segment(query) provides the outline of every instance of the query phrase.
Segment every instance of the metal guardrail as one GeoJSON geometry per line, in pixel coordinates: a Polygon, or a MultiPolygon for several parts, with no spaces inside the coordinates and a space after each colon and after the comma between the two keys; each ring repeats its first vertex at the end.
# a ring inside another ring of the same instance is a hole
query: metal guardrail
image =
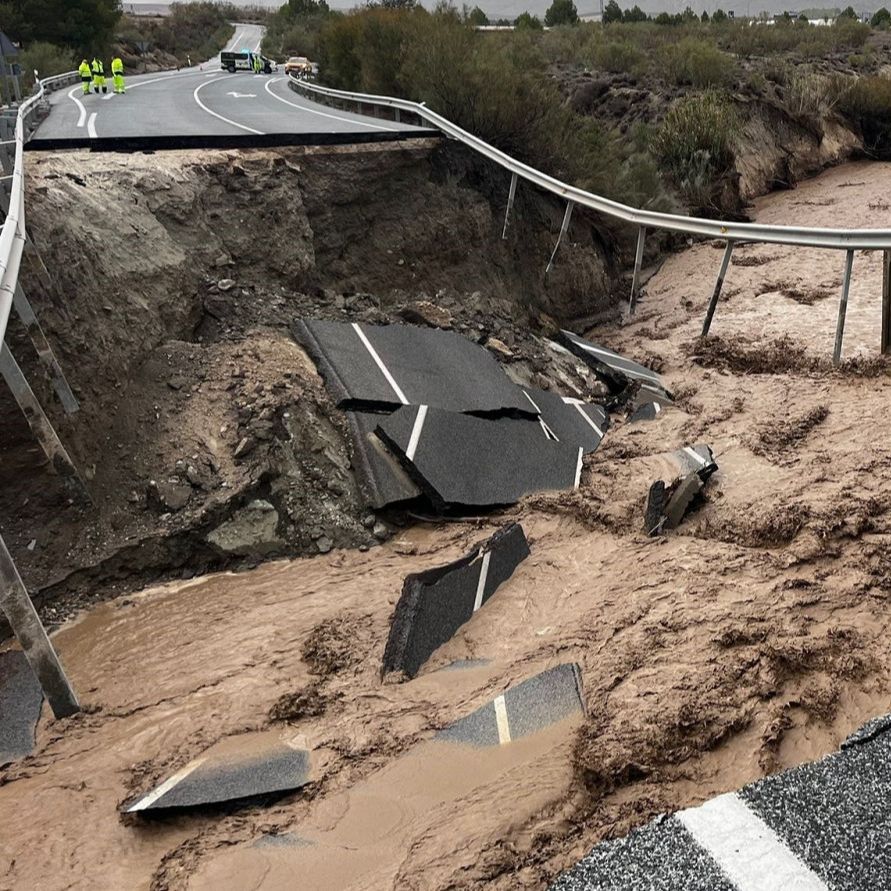
{"type": "MultiPolygon", "coordinates": [[[[49,370],[66,411],[77,411],[77,404],[19,282],[19,271],[27,240],[25,224],[24,151],[27,125],[47,92],[72,82],[72,73],[38,81],[34,94],[15,109],[5,109],[3,115],[6,120],[15,112],[15,122],[11,140],[4,136],[4,149],[13,144],[15,150],[3,153],[10,164],[3,172],[8,183],[6,214],[0,234],[0,370],[52,464],[68,481],[79,480],[75,469],[5,341],[8,320],[14,305],[30,334],[41,360],[49,370]]],[[[7,617],[57,719],[79,711],[79,704],[30,598],[16,566],[0,535],[0,609],[7,617]]]]}
{"type": "MultiPolygon", "coordinates": [[[[885,252],[885,268],[891,251],[891,229],[835,229],[720,221],[634,208],[565,183],[515,159],[421,104],[398,98],[337,90],[290,77],[290,88],[296,92],[302,92],[314,99],[351,103],[392,109],[398,122],[403,111],[431,124],[450,137],[466,145],[512,174],[503,231],[505,237],[519,178],[567,201],[563,224],[548,267],[552,267],[561,241],[569,226],[573,207],[581,205],[601,214],[637,227],[638,236],[629,308],[633,313],[639,296],[640,272],[647,229],[663,230],[724,241],[726,246],[719,273],[708,307],[702,330],[703,337],[708,333],[735,244],[745,242],[768,243],[841,250],[846,252],[843,281],[833,359],[837,365],[840,361],[854,250],[881,250],[885,252]]],[[[883,293],[882,352],[891,347],[891,299],[883,293]]],[[[887,274],[885,292],[889,288],[887,274]]]]}

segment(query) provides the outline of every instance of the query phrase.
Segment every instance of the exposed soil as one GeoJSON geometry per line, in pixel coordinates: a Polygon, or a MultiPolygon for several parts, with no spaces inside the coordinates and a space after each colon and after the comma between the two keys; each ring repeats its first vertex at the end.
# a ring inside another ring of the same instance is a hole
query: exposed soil
{"type": "MultiPolygon", "coordinates": [[[[764,281],[795,281],[805,289],[840,287],[841,253],[740,245],[737,254],[762,261],[732,266],[709,340],[697,339],[720,256],[711,244],[697,244],[669,259],[649,282],[634,320],[600,325],[591,337],[634,358],[657,364],[679,403],[652,421],[630,424],[617,417],[601,448],[587,459],[579,492],[538,495],[496,517],[439,524],[412,524],[379,548],[325,553],[148,589],[95,607],[54,635],[57,648],[89,710],[64,722],[42,717],[37,751],[2,775],[0,810],[19,815],[17,830],[0,839],[4,886],[54,888],[84,885],[165,889],[218,887],[234,876],[243,887],[286,888],[298,874],[307,887],[541,888],[603,838],[833,749],[851,730],[888,709],[891,687],[887,489],[891,483],[891,449],[880,432],[891,390],[884,364],[877,360],[881,256],[856,254],[842,370],[828,364],[835,328],[835,300],[806,303],[764,289],[764,281]],[[405,575],[453,560],[509,519],[522,521],[533,552],[502,588],[409,683],[382,683],[379,671],[390,617],[405,575]],[[271,726],[302,734],[316,754],[311,787],[276,801],[143,823],[120,820],[115,805],[173,772],[224,735],[271,726]],[[430,742],[431,733],[545,667],[571,660],[581,665],[588,718],[471,762],[430,742]],[[720,468],[705,488],[705,501],[671,534],[651,539],[642,532],[646,491],[663,466],[659,454],[697,441],[711,444],[720,468]],[[314,844],[265,846],[292,833],[314,844]],[[470,669],[441,671],[456,660],[477,660],[470,669]],[[329,846],[351,844],[341,860],[329,846]]],[[[756,204],[754,215],[769,222],[802,222],[799,202],[808,201],[807,225],[890,226],[891,212],[867,206],[891,179],[891,164],[845,166],[756,204]]],[[[290,340],[257,324],[266,340],[244,376],[267,387],[290,380],[313,412],[325,412],[324,396],[290,340]]],[[[239,364],[257,344],[220,308],[231,334],[182,344],[181,351],[239,350],[239,364]]],[[[557,373],[531,339],[511,344],[513,374],[557,373]]],[[[372,305],[318,302],[322,312],[365,318],[372,305]]],[[[149,344],[161,369],[178,350],[149,344]]],[[[511,331],[509,315],[502,326],[486,322],[480,336],[511,331]]],[[[264,304],[239,268],[250,306],[264,304]]],[[[154,393],[179,401],[162,375],[154,393]]],[[[119,335],[151,341],[144,324],[119,335]]],[[[476,324],[436,294],[463,325],[476,324]]],[[[93,374],[101,364],[90,353],[81,361],[93,374]]],[[[219,286],[199,292],[222,305],[219,286]]]]}
{"type": "Polygon", "coordinates": [[[29,372],[91,492],[93,506],[75,504],[47,468],[9,394],[0,392],[0,528],[50,621],[115,587],[255,562],[273,555],[325,553],[333,547],[369,547],[388,537],[400,517],[376,518],[363,508],[351,469],[345,423],[289,329],[299,317],[445,324],[490,347],[518,378],[547,385],[544,369],[571,395],[596,397],[595,379],[576,362],[557,363],[538,334],[610,309],[612,280],[600,234],[581,214],[556,268],[546,279],[543,272],[562,213],[557,205],[528,194],[518,204],[511,240],[501,240],[500,186],[459,152],[423,141],[388,148],[112,155],[29,155],[29,229],[55,279],[49,281],[34,257],[25,285],[82,405],[78,415],[65,418],[44,381],[23,331],[11,325],[12,347],[29,372]]]}

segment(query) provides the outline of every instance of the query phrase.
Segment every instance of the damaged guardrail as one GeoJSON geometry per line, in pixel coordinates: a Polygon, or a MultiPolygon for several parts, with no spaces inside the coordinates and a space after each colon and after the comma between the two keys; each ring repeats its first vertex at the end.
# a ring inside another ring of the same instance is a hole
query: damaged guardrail
{"type": "Polygon", "coordinates": [[[574,206],[579,205],[637,227],[637,241],[629,307],[634,312],[640,292],[640,275],[647,229],[657,229],[723,241],[726,245],[718,276],[710,298],[702,330],[702,337],[709,332],[734,247],[738,243],[749,242],[781,244],[846,251],[833,358],[836,365],[840,363],[854,254],[855,250],[880,250],[884,251],[881,338],[881,353],[891,353],[891,229],[835,229],[720,221],[634,208],[565,183],[515,159],[419,103],[397,98],[337,90],[290,77],[290,88],[317,100],[356,104],[361,114],[362,106],[375,106],[392,110],[396,121],[401,120],[402,113],[408,113],[436,127],[449,137],[461,142],[511,173],[503,233],[506,238],[519,178],[567,201],[563,222],[546,270],[552,269],[561,242],[569,227],[574,206]]]}
{"type": "MultiPolygon", "coordinates": [[[[55,388],[66,411],[77,411],[78,405],[19,282],[20,265],[28,240],[25,224],[24,171],[23,153],[27,126],[48,91],[71,83],[74,72],[37,82],[35,93],[15,109],[6,109],[2,117],[10,132],[2,136],[4,201],[5,217],[0,235],[0,371],[54,469],[85,494],[75,467],[5,341],[6,329],[11,312],[14,307],[27,329],[41,360],[51,375],[55,388]],[[15,112],[14,124],[9,128],[11,113],[15,112]]],[[[56,717],[68,716],[79,710],[78,702],[45,631],[8,549],[0,535],[0,608],[10,623],[56,717]]]]}

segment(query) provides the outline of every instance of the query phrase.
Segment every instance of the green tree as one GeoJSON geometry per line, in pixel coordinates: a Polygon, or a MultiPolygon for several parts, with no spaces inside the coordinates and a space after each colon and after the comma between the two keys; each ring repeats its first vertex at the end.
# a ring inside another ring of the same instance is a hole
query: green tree
{"type": "Polygon", "coordinates": [[[854,20],[854,21],[858,20],[858,16],[852,6],[848,6],[839,14],[838,18],[839,20],[844,19],[854,20]]]}
{"type": "Polygon", "coordinates": [[[720,24],[725,22],[728,20],[728,16],[724,10],[719,8],[714,13],[712,17],[712,23],[716,24],[720,24]]]}
{"type": "Polygon", "coordinates": [[[891,25],[891,13],[887,8],[882,7],[872,16],[870,23],[872,27],[885,30],[891,25]]]}
{"type": "Polygon", "coordinates": [[[656,16],[654,20],[655,24],[663,26],[670,25],[674,23],[672,16],[666,12],[662,11],[656,16]]]}
{"type": "Polygon", "coordinates": [[[554,0],[546,12],[544,22],[549,27],[553,27],[561,25],[573,25],[579,22],[579,17],[578,12],[573,0],[554,0]]]}
{"type": "Polygon", "coordinates": [[[307,17],[327,13],[329,10],[326,0],[288,0],[287,8],[290,16],[294,18],[303,17],[307,17]]]}
{"type": "Polygon", "coordinates": [[[802,13],[797,17],[797,21],[801,23],[808,23],[809,21],[808,16],[803,13],[802,13]]]}
{"type": "Polygon", "coordinates": [[[514,25],[517,30],[542,30],[543,26],[541,20],[527,12],[524,12],[515,19],[514,25]]]}
{"type": "Polygon", "coordinates": [[[709,16],[707,11],[705,10],[704,9],[701,18],[702,23],[707,24],[709,21],[709,16]]]}
{"type": "Polygon", "coordinates": [[[604,10],[602,18],[602,23],[605,24],[617,23],[622,21],[623,15],[622,10],[619,6],[616,0],[609,0],[604,10]]]}
{"type": "Polygon", "coordinates": [[[490,24],[489,18],[480,7],[476,6],[466,17],[467,22],[474,27],[485,26],[490,24]]]}
{"type": "Polygon", "coordinates": [[[0,21],[4,30],[11,39],[26,45],[35,41],[47,42],[81,53],[102,52],[108,47],[122,13],[120,0],[6,0],[0,3],[0,21]]]}
{"type": "Polygon", "coordinates": [[[698,20],[698,18],[694,12],[691,7],[687,6],[681,15],[682,22],[693,22],[698,20]]]}
{"type": "Polygon", "coordinates": [[[636,23],[648,21],[648,16],[638,5],[634,5],[631,9],[625,11],[623,15],[623,22],[636,23]]]}

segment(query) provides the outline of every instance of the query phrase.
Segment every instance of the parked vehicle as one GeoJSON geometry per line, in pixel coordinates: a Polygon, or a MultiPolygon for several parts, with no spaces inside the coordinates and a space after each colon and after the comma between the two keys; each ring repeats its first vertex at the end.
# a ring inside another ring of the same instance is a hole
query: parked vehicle
{"type": "Polygon", "coordinates": [[[290,57],[285,64],[285,71],[286,75],[293,75],[297,77],[309,77],[313,72],[314,64],[306,57],[290,57]]]}
{"type": "Polygon", "coordinates": [[[254,59],[260,59],[262,73],[270,74],[277,70],[278,66],[276,62],[261,55],[247,50],[239,52],[224,52],[220,53],[221,69],[234,73],[238,71],[254,71],[254,59]]]}

